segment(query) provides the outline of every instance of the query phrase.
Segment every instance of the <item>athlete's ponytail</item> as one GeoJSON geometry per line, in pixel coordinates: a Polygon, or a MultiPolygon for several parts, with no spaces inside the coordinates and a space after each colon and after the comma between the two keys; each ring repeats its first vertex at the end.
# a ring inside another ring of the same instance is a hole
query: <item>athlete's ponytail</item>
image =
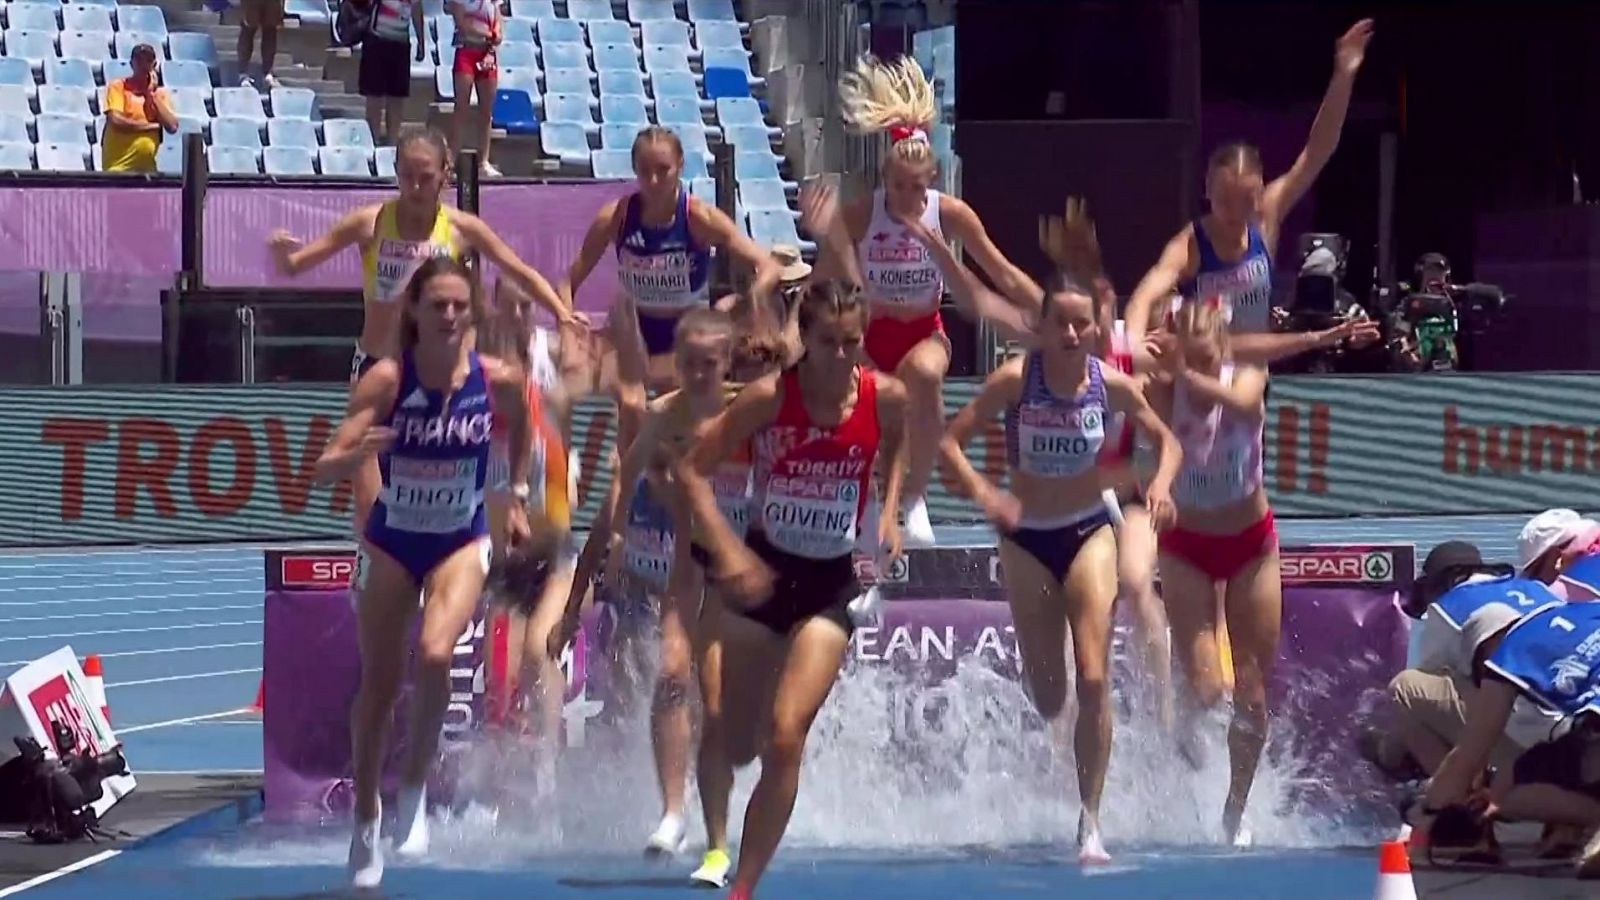
{"type": "Polygon", "coordinates": [[[854,69],[843,76],[839,87],[844,123],[856,133],[867,135],[888,132],[892,143],[889,157],[911,164],[921,164],[932,160],[933,156],[929,133],[937,118],[937,104],[933,89],[916,60],[910,56],[904,56],[896,62],[884,63],[870,55],[861,58],[854,69]]]}
{"type": "Polygon", "coordinates": [[[865,319],[868,312],[860,286],[850,282],[837,280],[822,281],[813,281],[807,285],[806,292],[800,301],[797,313],[799,331],[804,334],[810,331],[818,321],[824,318],[835,318],[858,312],[865,319]]]}
{"type": "Polygon", "coordinates": [[[470,287],[470,314],[475,328],[482,326],[488,318],[485,314],[482,294],[478,278],[464,264],[449,256],[435,256],[424,261],[413,274],[406,286],[400,320],[400,350],[405,351],[414,348],[418,341],[418,329],[416,311],[421,302],[423,292],[428,283],[438,277],[453,275],[464,279],[470,287]]]}
{"type": "Polygon", "coordinates": [[[1183,303],[1174,316],[1173,333],[1180,340],[1207,340],[1213,342],[1220,356],[1226,359],[1229,351],[1229,329],[1228,312],[1220,298],[1211,297],[1198,300],[1190,299],[1183,303]]]}

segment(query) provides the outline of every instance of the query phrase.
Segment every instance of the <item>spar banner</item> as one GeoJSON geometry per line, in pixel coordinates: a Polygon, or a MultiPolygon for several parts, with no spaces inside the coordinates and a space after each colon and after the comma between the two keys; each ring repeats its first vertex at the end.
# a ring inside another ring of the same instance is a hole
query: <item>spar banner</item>
{"type": "MultiPolygon", "coordinates": [[[[1275,751],[1292,756],[1317,795],[1298,798],[1313,803],[1346,803],[1380,793],[1368,774],[1350,765],[1348,751],[1391,679],[1403,667],[1409,628],[1395,601],[1411,584],[1415,551],[1408,545],[1285,548],[1281,554],[1285,601],[1279,660],[1270,682],[1275,751]]],[[[348,815],[351,798],[349,710],[360,679],[355,623],[347,586],[355,565],[352,552],[336,550],[266,552],[264,745],[266,812],[276,820],[338,819],[348,815]]],[[[1022,671],[1007,603],[997,599],[1000,570],[994,547],[911,551],[880,625],[855,631],[845,679],[887,679],[879,721],[858,723],[880,753],[905,753],[931,730],[997,726],[975,724],[991,690],[957,676],[974,666],[1015,683],[1022,671]],[[993,577],[992,588],[974,592],[939,579],[970,568],[977,574],[964,582],[978,588],[993,577]]],[[[621,702],[609,675],[618,632],[610,603],[585,613],[577,639],[560,661],[567,683],[562,714],[564,744],[581,747],[618,726],[618,708],[645,708],[621,702]]],[[[457,787],[486,714],[488,685],[496,676],[484,665],[488,615],[482,609],[458,642],[434,794],[445,798],[457,787]]],[[[1136,639],[1120,614],[1112,647],[1115,685],[1120,693],[1136,683],[1136,639]]],[[[394,715],[395,743],[386,762],[390,789],[405,747],[407,688],[394,715]]],[[[1024,716],[1018,727],[1038,728],[1024,716]]]]}

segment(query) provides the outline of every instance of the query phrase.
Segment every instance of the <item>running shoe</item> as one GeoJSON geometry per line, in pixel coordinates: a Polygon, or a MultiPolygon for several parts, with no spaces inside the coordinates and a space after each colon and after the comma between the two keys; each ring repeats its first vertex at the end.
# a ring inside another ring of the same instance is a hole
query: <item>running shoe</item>
{"type": "Polygon", "coordinates": [[[686,825],[681,815],[667,813],[662,819],[655,832],[648,840],[645,852],[647,856],[671,856],[681,853],[687,842],[686,825]]]}
{"type": "Polygon", "coordinates": [[[903,544],[907,547],[932,547],[935,543],[935,537],[924,497],[916,497],[904,510],[903,544]]]}
{"type": "Polygon", "coordinates": [[[430,838],[427,814],[426,785],[414,787],[401,787],[398,796],[396,854],[402,857],[416,858],[425,855],[429,849],[430,838]]]}
{"type": "Polygon", "coordinates": [[[691,874],[690,879],[695,885],[716,888],[725,888],[732,865],[731,858],[725,849],[710,849],[705,854],[700,867],[691,874]]]}
{"type": "Polygon", "coordinates": [[[347,862],[352,885],[359,889],[374,889],[381,883],[384,867],[380,836],[381,807],[379,816],[368,822],[355,821],[347,862]]]}

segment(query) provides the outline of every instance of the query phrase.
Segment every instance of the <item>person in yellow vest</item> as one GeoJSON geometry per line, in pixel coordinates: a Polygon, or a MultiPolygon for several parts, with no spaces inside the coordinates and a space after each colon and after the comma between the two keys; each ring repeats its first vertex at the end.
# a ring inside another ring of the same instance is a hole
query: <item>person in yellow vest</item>
{"type": "Polygon", "coordinates": [[[109,82],[105,101],[106,121],[102,141],[102,161],[104,171],[151,173],[157,172],[157,153],[164,134],[176,134],[179,124],[170,97],[161,85],[159,62],[155,49],[150,44],[139,44],[133,49],[130,60],[133,74],[109,82]]]}
{"type": "MultiPolygon", "coordinates": [[[[543,275],[523,261],[480,217],[442,203],[441,192],[449,180],[449,155],[445,138],[433,128],[405,131],[397,145],[396,162],[399,196],[393,200],[362,206],[345,215],[328,232],[307,245],[280,228],[268,239],[280,272],[296,276],[319,265],[351,245],[360,247],[363,259],[365,316],[361,335],[356,344],[351,374],[352,386],[376,361],[395,352],[400,306],[397,302],[417,268],[430,257],[443,256],[459,259],[474,251],[480,252],[555,317],[564,328],[583,324],[543,275]]],[[[379,487],[378,466],[373,460],[354,476],[356,528],[360,532],[379,487]]]]}

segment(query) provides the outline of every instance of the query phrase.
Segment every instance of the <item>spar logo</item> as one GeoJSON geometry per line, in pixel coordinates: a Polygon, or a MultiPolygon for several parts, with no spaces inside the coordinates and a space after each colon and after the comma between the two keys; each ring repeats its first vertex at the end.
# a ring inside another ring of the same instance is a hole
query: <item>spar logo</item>
{"type": "Polygon", "coordinates": [[[280,578],[282,586],[287,589],[316,590],[341,590],[350,587],[357,568],[357,556],[352,554],[331,555],[304,555],[284,556],[280,558],[280,578]]]}
{"type": "Polygon", "coordinates": [[[1325,583],[1329,582],[1366,584],[1389,582],[1395,577],[1394,555],[1391,551],[1351,549],[1319,551],[1284,551],[1280,558],[1280,573],[1283,584],[1325,583]]]}

